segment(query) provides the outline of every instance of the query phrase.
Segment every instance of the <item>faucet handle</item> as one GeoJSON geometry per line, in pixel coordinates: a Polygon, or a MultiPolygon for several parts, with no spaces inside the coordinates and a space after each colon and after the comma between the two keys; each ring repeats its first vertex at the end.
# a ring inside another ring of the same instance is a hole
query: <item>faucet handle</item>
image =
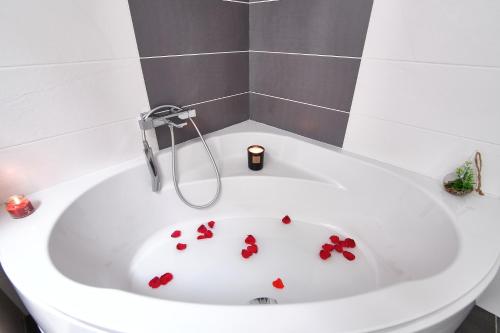
{"type": "Polygon", "coordinates": [[[144,119],[141,114],[138,120],[139,125],[142,131],[146,130],[152,129],[155,127],[153,121],[153,119],[151,118],[144,119]]]}
{"type": "Polygon", "coordinates": [[[184,120],[189,118],[193,118],[196,117],[196,110],[194,109],[190,109],[182,112],[179,112],[178,117],[179,119],[184,120]]]}

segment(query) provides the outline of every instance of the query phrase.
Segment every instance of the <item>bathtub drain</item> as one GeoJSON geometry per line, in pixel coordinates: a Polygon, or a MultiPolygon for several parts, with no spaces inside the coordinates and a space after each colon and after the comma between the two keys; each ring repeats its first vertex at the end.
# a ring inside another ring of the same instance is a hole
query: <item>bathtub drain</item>
{"type": "Polygon", "coordinates": [[[266,297],[261,297],[253,299],[248,303],[253,304],[278,304],[277,300],[272,298],[266,297]]]}

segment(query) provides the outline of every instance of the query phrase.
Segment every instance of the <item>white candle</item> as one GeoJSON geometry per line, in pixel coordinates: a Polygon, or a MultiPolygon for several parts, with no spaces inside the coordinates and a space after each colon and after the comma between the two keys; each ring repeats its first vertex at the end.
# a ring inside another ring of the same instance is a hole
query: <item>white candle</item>
{"type": "Polygon", "coordinates": [[[265,150],[261,147],[257,146],[252,146],[249,148],[249,152],[253,154],[259,154],[263,152],[265,150]]]}

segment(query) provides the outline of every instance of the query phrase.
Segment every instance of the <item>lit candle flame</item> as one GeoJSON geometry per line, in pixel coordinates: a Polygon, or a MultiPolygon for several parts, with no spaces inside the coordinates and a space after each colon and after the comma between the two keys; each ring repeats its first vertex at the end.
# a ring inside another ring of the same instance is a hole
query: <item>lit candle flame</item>
{"type": "Polygon", "coordinates": [[[11,199],[15,205],[17,205],[21,203],[22,201],[21,197],[19,195],[15,195],[11,197],[11,199]]]}

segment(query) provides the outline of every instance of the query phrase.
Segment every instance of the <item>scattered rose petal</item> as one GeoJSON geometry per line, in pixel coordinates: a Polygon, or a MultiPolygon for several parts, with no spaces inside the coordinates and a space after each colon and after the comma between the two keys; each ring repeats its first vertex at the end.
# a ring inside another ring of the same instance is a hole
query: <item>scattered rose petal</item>
{"type": "Polygon", "coordinates": [[[199,226],[197,230],[199,233],[205,233],[207,230],[206,226],[203,224],[199,226]]]}
{"type": "Polygon", "coordinates": [[[339,252],[340,253],[344,252],[343,248],[344,247],[339,244],[336,244],[334,247],[335,251],[339,252]]]}
{"type": "Polygon", "coordinates": [[[160,278],[156,276],[154,278],[149,281],[149,286],[154,289],[159,288],[161,284],[160,278]]]}
{"type": "Polygon", "coordinates": [[[178,243],[176,246],[177,250],[180,250],[181,251],[186,249],[187,248],[187,244],[182,243],[178,243]]]}
{"type": "Polygon", "coordinates": [[[350,238],[346,238],[344,241],[345,247],[351,248],[355,248],[356,246],[356,244],[354,240],[350,238]]]}
{"type": "Polygon", "coordinates": [[[213,236],[213,232],[209,230],[206,230],[202,235],[198,235],[197,238],[199,240],[210,238],[214,237],[213,236]]]}
{"type": "Polygon", "coordinates": [[[243,249],[241,252],[242,257],[246,259],[250,257],[250,255],[251,257],[253,253],[246,249],[243,249]]]}
{"type": "Polygon", "coordinates": [[[160,278],[160,282],[162,285],[166,285],[168,283],[173,280],[173,275],[170,273],[167,273],[163,274],[160,278]]]}
{"type": "Polygon", "coordinates": [[[215,221],[211,221],[207,223],[208,225],[211,229],[214,228],[215,224],[215,221]]]}
{"type": "Polygon", "coordinates": [[[329,258],[330,256],[331,258],[331,252],[325,250],[321,250],[319,254],[320,258],[323,260],[325,260],[329,258]]]}
{"type": "Polygon", "coordinates": [[[171,235],[172,238],[177,238],[181,236],[181,231],[179,230],[175,230],[171,235]]]}
{"type": "Polygon", "coordinates": [[[247,246],[247,251],[248,251],[253,254],[259,253],[258,252],[258,246],[256,244],[252,244],[252,245],[247,246]]]}
{"type": "Polygon", "coordinates": [[[282,223],[286,224],[290,224],[291,223],[291,219],[287,214],[286,216],[282,218],[282,223]]]}
{"type": "Polygon", "coordinates": [[[334,245],[326,243],[327,244],[324,244],[322,245],[322,249],[326,251],[331,252],[334,250],[334,245]]]}
{"type": "Polygon", "coordinates": [[[275,280],[272,283],[273,287],[277,288],[278,289],[283,289],[285,287],[283,281],[282,282],[281,278],[279,278],[275,280]]]}
{"type": "Polygon", "coordinates": [[[343,254],[343,255],[347,260],[351,261],[355,260],[355,255],[352,253],[348,251],[344,251],[343,254]]]}
{"type": "Polygon", "coordinates": [[[333,235],[330,237],[330,241],[334,244],[336,244],[340,243],[340,239],[339,236],[335,235],[333,235]]]}
{"type": "Polygon", "coordinates": [[[245,243],[248,244],[252,245],[256,243],[256,240],[254,236],[252,235],[248,235],[245,239],[245,243]]]}

